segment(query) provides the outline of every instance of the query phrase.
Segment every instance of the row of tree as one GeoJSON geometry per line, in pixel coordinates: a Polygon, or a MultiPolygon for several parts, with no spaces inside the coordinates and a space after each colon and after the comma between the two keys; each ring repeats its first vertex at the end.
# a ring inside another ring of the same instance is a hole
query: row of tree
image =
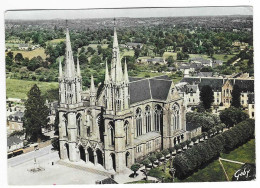
{"type": "Polygon", "coordinates": [[[182,153],[176,155],[173,161],[173,164],[176,169],[176,175],[180,180],[190,175],[195,171],[207,164],[218,157],[219,157],[220,153],[224,151],[229,151],[242,144],[246,143],[250,139],[254,137],[255,123],[253,119],[248,119],[242,122],[241,122],[231,129],[224,132],[214,137],[208,139],[206,142],[200,143],[182,153]]]}

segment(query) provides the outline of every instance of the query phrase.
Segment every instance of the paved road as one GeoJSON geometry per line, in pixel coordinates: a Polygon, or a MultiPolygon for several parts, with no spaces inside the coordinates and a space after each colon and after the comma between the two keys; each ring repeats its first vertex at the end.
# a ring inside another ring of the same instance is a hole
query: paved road
{"type": "Polygon", "coordinates": [[[12,158],[8,159],[8,167],[12,167],[23,164],[24,163],[34,159],[34,158],[38,158],[44,156],[48,154],[52,155],[52,153],[58,153],[51,150],[52,146],[53,145],[49,145],[49,146],[42,148],[38,150],[23,154],[16,156],[12,158]]]}

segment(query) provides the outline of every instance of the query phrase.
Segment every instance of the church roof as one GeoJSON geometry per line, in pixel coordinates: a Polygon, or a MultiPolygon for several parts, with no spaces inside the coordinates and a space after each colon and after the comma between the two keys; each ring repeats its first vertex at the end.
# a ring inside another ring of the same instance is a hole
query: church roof
{"type": "Polygon", "coordinates": [[[129,88],[130,92],[130,102],[131,104],[139,102],[150,99],[165,100],[166,100],[171,86],[172,82],[167,76],[159,76],[161,77],[148,78],[144,79],[140,79],[130,78],[129,88]]]}

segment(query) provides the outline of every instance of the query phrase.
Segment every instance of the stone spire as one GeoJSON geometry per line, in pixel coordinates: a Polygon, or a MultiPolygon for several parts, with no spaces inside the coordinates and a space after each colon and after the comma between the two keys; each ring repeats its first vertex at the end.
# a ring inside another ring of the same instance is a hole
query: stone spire
{"type": "Polygon", "coordinates": [[[110,80],[108,68],[107,61],[106,59],[106,66],[105,79],[105,83],[108,84],[110,80]]]}
{"type": "Polygon", "coordinates": [[[77,76],[79,76],[80,78],[81,75],[79,61],[78,57],[77,60],[77,76]]]}
{"type": "Polygon", "coordinates": [[[62,75],[62,71],[61,58],[59,58],[59,76],[61,79],[62,75]]]}
{"type": "Polygon", "coordinates": [[[65,77],[67,77],[71,78],[75,77],[75,68],[73,56],[71,45],[69,31],[68,27],[67,26],[66,33],[66,52],[65,56],[66,60],[65,71],[65,77]]]}
{"type": "Polygon", "coordinates": [[[129,83],[128,73],[126,61],[126,57],[125,59],[125,63],[124,74],[124,79],[125,83],[129,83]]]}
{"type": "Polygon", "coordinates": [[[114,24],[114,30],[113,47],[113,53],[111,67],[111,76],[113,83],[120,84],[123,80],[123,74],[121,62],[120,57],[119,47],[118,42],[116,28],[114,24]]]}

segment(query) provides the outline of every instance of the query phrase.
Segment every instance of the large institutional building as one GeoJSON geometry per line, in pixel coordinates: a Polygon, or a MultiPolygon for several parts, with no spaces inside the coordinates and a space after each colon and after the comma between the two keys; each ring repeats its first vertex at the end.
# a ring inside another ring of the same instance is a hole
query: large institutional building
{"type": "Polygon", "coordinates": [[[183,101],[171,80],[166,76],[150,78],[132,78],[128,76],[127,67],[126,62],[124,65],[124,72],[122,68],[116,29],[114,27],[113,52],[110,72],[106,62],[106,68],[104,84],[99,95],[94,84],[93,76],[91,79],[91,85],[87,97],[83,97],[82,84],[82,79],[78,60],[76,68],[75,67],[68,28],[66,32],[66,43],[65,66],[64,71],[60,61],[59,70],[59,91],[60,101],[58,110],[59,112],[59,129],[60,155],[61,159],[68,159],[72,162],[82,160],[102,165],[107,170],[112,170],[119,172],[130,166],[137,161],[141,160],[150,153],[159,150],[172,147],[176,144],[184,141],[189,138],[193,130],[189,127],[186,127],[186,110],[183,101]]]}

